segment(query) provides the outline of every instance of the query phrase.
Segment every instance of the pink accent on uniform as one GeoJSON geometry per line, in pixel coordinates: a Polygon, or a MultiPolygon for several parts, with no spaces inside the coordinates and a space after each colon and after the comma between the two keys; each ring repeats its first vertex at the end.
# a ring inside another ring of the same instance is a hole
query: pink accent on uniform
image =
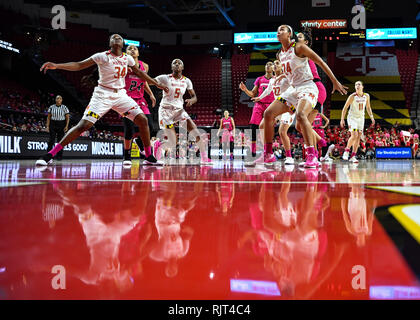
{"type": "Polygon", "coordinates": [[[266,152],[264,153],[268,154],[272,154],[273,152],[273,151],[272,147],[273,143],[266,143],[266,148],[265,146],[266,152]]]}
{"type": "MultiPolygon", "coordinates": [[[[259,125],[261,122],[263,118],[264,112],[268,107],[274,100],[274,95],[272,91],[270,94],[258,102],[255,103],[253,109],[252,115],[249,123],[252,124],[259,125]]],[[[253,85],[258,87],[258,96],[261,95],[268,86],[270,79],[268,79],[264,76],[260,76],[262,77],[258,77],[255,81],[253,85]]]]}
{"type": "MultiPolygon", "coordinates": [[[[322,83],[321,81],[319,81],[315,82],[319,92],[318,97],[318,102],[322,105],[323,105],[325,101],[327,96],[325,87],[322,83]]],[[[314,79],[320,79],[320,77],[318,73],[316,65],[312,60],[308,60],[309,65],[314,79]]]]}
{"type": "Polygon", "coordinates": [[[357,156],[356,155],[356,153],[354,152],[352,152],[351,157],[357,156]]]}
{"type": "Polygon", "coordinates": [[[350,148],[345,148],[345,152],[350,152],[350,148]]]}
{"type": "MultiPolygon", "coordinates": [[[[140,107],[145,114],[151,114],[148,107],[147,102],[144,97],[144,89],[146,82],[138,77],[132,72],[128,72],[125,78],[125,88],[129,97],[133,98],[140,107]]],[[[142,61],[139,61],[139,67],[141,71],[146,71],[142,61]]]]}
{"type": "Polygon", "coordinates": [[[61,144],[58,144],[49,152],[53,157],[64,148],[63,147],[61,144]]]}
{"type": "Polygon", "coordinates": [[[312,155],[316,154],[315,153],[315,148],[313,147],[308,147],[306,150],[307,154],[312,155]]]}
{"type": "Polygon", "coordinates": [[[322,118],[320,114],[318,113],[315,118],[313,122],[313,128],[316,128],[317,129],[321,127],[322,125],[322,118]]]}
{"type": "MultiPolygon", "coordinates": [[[[255,80],[254,85],[258,87],[258,96],[260,96],[268,86],[270,81],[270,79],[268,79],[264,76],[260,76],[255,80]]],[[[273,102],[275,98],[273,92],[270,93],[270,94],[261,100],[260,99],[260,103],[265,104],[270,104],[273,102]]]]}
{"type": "Polygon", "coordinates": [[[225,117],[222,120],[222,126],[223,130],[222,141],[224,143],[229,141],[232,142],[234,141],[232,133],[233,127],[231,116],[230,118],[229,116],[227,120],[225,117]]]}
{"type": "Polygon", "coordinates": [[[291,155],[291,150],[286,150],[285,154],[286,152],[286,157],[289,157],[290,159],[291,155]]]}
{"type": "Polygon", "coordinates": [[[321,146],[322,147],[326,147],[327,143],[325,139],[321,138],[321,141],[320,139],[319,143],[321,146]]]}
{"type": "Polygon", "coordinates": [[[151,146],[146,147],[144,148],[145,152],[145,154],[146,158],[150,156],[151,154],[151,146]]]}

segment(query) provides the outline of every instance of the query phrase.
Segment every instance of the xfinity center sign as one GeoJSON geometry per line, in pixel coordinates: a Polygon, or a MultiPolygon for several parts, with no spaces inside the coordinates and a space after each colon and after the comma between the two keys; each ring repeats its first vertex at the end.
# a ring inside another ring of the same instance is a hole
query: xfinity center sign
{"type": "MultiPolygon", "coordinates": [[[[48,151],[48,136],[31,134],[22,134],[0,133],[0,158],[37,158],[48,151]]],[[[102,141],[93,141],[87,138],[79,138],[64,147],[64,152],[63,156],[66,158],[121,158],[123,154],[123,146],[122,142],[116,141],[100,140],[102,141]]]]}

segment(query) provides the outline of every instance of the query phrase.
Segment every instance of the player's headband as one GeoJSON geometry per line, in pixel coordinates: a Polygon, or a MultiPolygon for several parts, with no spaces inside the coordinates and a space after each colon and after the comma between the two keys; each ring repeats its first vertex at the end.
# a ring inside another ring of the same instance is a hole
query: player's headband
{"type": "Polygon", "coordinates": [[[286,25],[288,28],[291,34],[293,35],[293,30],[291,26],[287,25],[286,25]]]}
{"type": "Polygon", "coordinates": [[[174,59],[171,64],[174,64],[176,60],[179,60],[180,61],[182,65],[184,65],[183,61],[180,59],[174,59]]]}

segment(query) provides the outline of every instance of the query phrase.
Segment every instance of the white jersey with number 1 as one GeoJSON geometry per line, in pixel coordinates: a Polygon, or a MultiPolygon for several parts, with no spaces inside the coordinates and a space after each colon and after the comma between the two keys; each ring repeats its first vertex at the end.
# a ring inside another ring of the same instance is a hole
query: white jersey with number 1
{"type": "Polygon", "coordinates": [[[363,118],[364,120],[365,113],[365,109],[368,97],[369,96],[365,93],[361,96],[360,97],[357,93],[353,93],[353,101],[350,106],[349,115],[347,116],[354,118],[363,118]]]}
{"type": "Polygon", "coordinates": [[[97,53],[91,56],[93,60],[98,66],[99,77],[98,84],[110,89],[125,89],[125,77],[128,71],[128,67],[134,66],[135,62],[133,58],[125,53],[123,53],[119,56],[115,56],[109,49],[108,51],[97,53]]]}
{"type": "Polygon", "coordinates": [[[183,109],[184,101],[183,96],[187,90],[192,90],[193,86],[191,80],[184,76],[179,79],[177,79],[171,74],[167,75],[161,75],[155,78],[159,84],[167,86],[169,88],[169,92],[163,91],[163,97],[161,101],[160,106],[170,106],[179,109],[183,109]]]}

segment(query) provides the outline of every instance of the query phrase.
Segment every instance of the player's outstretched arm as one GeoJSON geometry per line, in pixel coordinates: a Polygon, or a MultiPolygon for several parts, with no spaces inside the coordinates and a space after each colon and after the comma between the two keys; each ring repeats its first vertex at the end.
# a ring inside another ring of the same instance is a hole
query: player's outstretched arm
{"type": "Polygon", "coordinates": [[[251,91],[247,89],[247,88],[243,82],[241,82],[239,87],[240,87],[241,90],[250,97],[252,97],[250,98],[256,97],[256,96],[258,92],[258,88],[259,87],[255,86],[254,87],[251,91]]]}
{"type": "Polygon", "coordinates": [[[159,88],[165,91],[165,92],[169,92],[169,91],[168,87],[164,85],[160,85],[156,80],[152,78],[145,72],[141,70],[135,65],[131,67],[134,74],[136,74],[139,78],[148,82],[150,86],[151,85],[154,85],[159,88]]]}
{"type": "Polygon", "coordinates": [[[296,54],[299,56],[306,56],[322,68],[324,72],[328,75],[333,84],[333,88],[332,92],[333,94],[336,90],[337,91],[343,95],[348,93],[347,92],[348,87],[343,86],[336,78],[335,76],[327,64],[310,48],[307,45],[300,43],[296,45],[296,54]]]}
{"type": "Polygon", "coordinates": [[[82,61],[76,62],[61,63],[57,64],[52,62],[47,62],[42,65],[40,69],[41,73],[43,70],[45,74],[47,72],[46,71],[52,69],[50,70],[59,69],[69,71],[79,71],[90,67],[94,65],[95,63],[93,59],[89,58],[82,61]]]}

